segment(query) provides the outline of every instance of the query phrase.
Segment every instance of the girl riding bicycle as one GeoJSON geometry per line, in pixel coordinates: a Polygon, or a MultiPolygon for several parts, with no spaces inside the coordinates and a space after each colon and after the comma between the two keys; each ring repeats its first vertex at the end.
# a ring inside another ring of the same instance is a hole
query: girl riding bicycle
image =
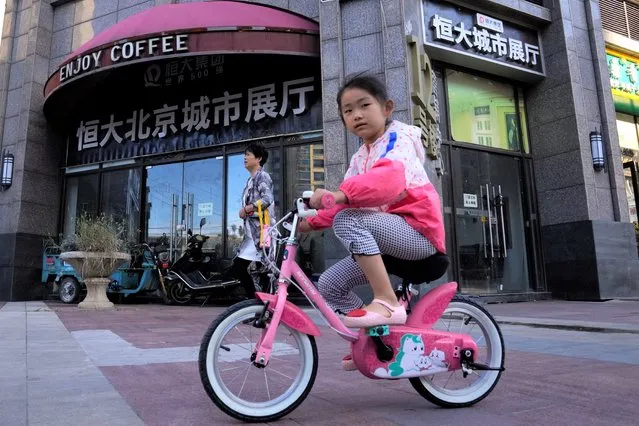
{"type": "MultiPolygon", "coordinates": [[[[342,360],[344,370],[357,370],[371,379],[408,379],[415,390],[426,399],[443,407],[466,407],[481,401],[494,389],[504,368],[504,343],[499,327],[489,313],[468,299],[456,296],[457,283],[451,282],[433,288],[413,306],[410,319],[394,295],[381,253],[400,259],[397,263],[409,266],[445,250],[445,237],[439,196],[424,171],[425,152],[421,144],[420,129],[389,119],[394,106],[382,84],[371,76],[349,78],[336,96],[341,115],[347,128],[362,139],[364,144],[352,159],[344,180],[336,192],[320,189],[296,199],[294,208],[272,227],[274,239],[286,242],[280,266],[269,254],[266,258],[278,286],[276,294],[257,293],[257,300],[244,301],[231,307],[210,325],[200,345],[199,369],[203,385],[212,401],[227,414],[244,421],[271,422],[286,415],[299,406],[309,393],[317,376],[318,354],[315,338],[323,333],[307,314],[288,300],[290,284],[297,286],[334,331],[350,343],[349,354],[342,360]],[[299,231],[333,226],[336,235],[352,254],[327,270],[319,279],[319,292],[294,260],[299,245],[294,227],[286,237],[278,233],[278,226],[284,223],[298,224],[299,231]],[[368,307],[352,292],[354,286],[370,283],[375,297],[368,307]],[[343,321],[331,309],[347,313],[343,321]]],[[[402,279],[420,282],[420,276],[393,269],[402,279]]]]}
{"type": "MultiPolygon", "coordinates": [[[[301,224],[300,231],[316,230],[332,226],[336,235],[352,255],[343,259],[325,271],[319,279],[318,289],[332,309],[345,314],[344,323],[347,327],[360,328],[386,324],[403,325],[407,318],[406,310],[397,300],[381,256],[383,254],[406,260],[421,260],[440,252],[445,253],[445,236],[440,197],[424,171],[425,152],[421,142],[421,129],[390,119],[395,104],[389,99],[384,85],[373,76],[359,75],[347,78],[337,96],[337,102],[342,120],[349,131],[362,139],[363,144],[351,159],[350,165],[338,191],[332,192],[338,205],[329,210],[319,210],[318,215],[301,224]],[[369,283],[375,298],[366,306],[354,292],[352,288],[369,283]]],[[[321,198],[328,190],[317,188],[310,201],[311,207],[319,207],[321,198]]]]}

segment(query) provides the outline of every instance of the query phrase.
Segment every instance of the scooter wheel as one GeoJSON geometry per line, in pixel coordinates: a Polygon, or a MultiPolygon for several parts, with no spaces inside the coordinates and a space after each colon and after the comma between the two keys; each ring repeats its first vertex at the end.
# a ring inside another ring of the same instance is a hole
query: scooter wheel
{"type": "Polygon", "coordinates": [[[188,304],[192,301],[193,295],[191,291],[187,290],[180,282],[176,282],[169,285],[167,289],[168,296],[172,303],[179,305],[184,305],[188,304]]]}
{"type": "Polygon", "coordinates": [[[59,285],[59,290],[58,294],[60,299],[63,303],[68,304],[76,303],[79,299],[80,293],[81,288],[78,282],[75,278],[71,277],[66,277],[62,279],[59,285]]]}

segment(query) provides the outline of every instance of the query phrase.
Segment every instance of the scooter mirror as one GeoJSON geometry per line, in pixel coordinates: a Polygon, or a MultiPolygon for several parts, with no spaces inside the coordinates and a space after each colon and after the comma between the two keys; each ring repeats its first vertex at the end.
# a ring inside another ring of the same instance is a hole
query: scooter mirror
{"type": "Polygon", "coordinates": [[[191,229],[188,229],[187,234],[188,236],[192,236],[193,234],[191,229]]]}
{"type": "Polygon", "coordinates": [[[200,234],[202,234],[202,229],[203,227],[206,223],[206,219],[204,216],[200,221],[200,234]]]}

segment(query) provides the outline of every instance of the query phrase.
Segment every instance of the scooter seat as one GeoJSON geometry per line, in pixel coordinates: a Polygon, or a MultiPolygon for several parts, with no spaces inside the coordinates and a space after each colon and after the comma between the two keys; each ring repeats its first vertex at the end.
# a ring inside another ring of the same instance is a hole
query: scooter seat
{"type": "Polygon", "coordinates": [[[381,255],[388,273],[399,277],[408,282],[415,284],[428,283],[436,280],[444,275],[450,263],[448,256],[439,252],[427,258],[419,260],[406,260],[400,259],[387,255],[381,255]]]}

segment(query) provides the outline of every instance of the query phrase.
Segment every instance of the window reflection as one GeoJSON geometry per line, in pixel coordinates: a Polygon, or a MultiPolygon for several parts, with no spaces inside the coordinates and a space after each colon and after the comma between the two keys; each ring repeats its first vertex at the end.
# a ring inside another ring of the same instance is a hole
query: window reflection
{"type": "MultiPolygon", "coordinates": [[[[477,144],[485,146],[515,151],[521,151],[523,146],[528,146],[526,138],[522,143],[520,124],[518,117],[513,86],[453,70],[446,70],[452,139],[457,141],[477,144]]],[[[523,105],[523,99],[519,102],[523,105]]]]}
{"type": "MultiPolygon", "coordinates": [[[[287,191],[286,209],[290,209],[296,198],[301,196],[304,191],[312,190],[325,187],[324,152],[322,143],[309,144],[311,145],[295,146],[286,148],[286,178],[285,183],[287,191]]],[[[297,261],[307,275],[321,273],[324,269],[324,258],[323,231],[317,231],[300,236],[297,261]]]]}
{"type": "Polygon", "coordinates": [[[620,147],[635,150],[639,150],[639,141],[637,133],[637,127],[635,123],[635,116],[617,112],[616,114],[618,135],[620,147]]]}
{"type": "MultiPolygon", "coordinates": [[[[244,166],[244,152],[227,156],[227,202],[226,221],[227,235],[226,254],[227,258],[233,258],[235,255],[244,236],[243,221],[239,217],[239,211],[242,206],[242,194],[249,177],[249,173],[244,166]]],[[[263,169],[270,175],[273,182],[273,194],[275,202],[274,207],[277,221],[281,216],[281,193],[280,182],[281,158],[279,149],[268,149],[269,157],[263,169]]]]}
{"type": "Polygon", "coordinates": [[[185,217],[187,228],[192,228],[193,233],[201,233],[209,237],[203,246],[203,250],[217,254],[222,252],[223,218],[223,157],[212,158],[184,163],[184,192],[182,196],[182,204],[186,206],[185,217]],[[206,218],[206,222],[200,231],[200,222],[206,218]]]}
{"type": "Polygon", "coordinates": [[[126,237],[128,241],[137,242],[138,240],[140,212],[140,202],[141,198],[140,191],[140,169],[131,169],[107,172],[102,175],[101,204],[101,212],[112,217],[116,220],[123,223],[126,231],[126,237]]]}
{"type": "Polygon", "coordinates": [[[94,215],[98,213],[98,196],[99,174],[70,177],[67,179],[66,190],[65,216],[64,227],[64,236],[69,238],[75,231],[76,218],[84,213],[90,214],[94,215]]]}

